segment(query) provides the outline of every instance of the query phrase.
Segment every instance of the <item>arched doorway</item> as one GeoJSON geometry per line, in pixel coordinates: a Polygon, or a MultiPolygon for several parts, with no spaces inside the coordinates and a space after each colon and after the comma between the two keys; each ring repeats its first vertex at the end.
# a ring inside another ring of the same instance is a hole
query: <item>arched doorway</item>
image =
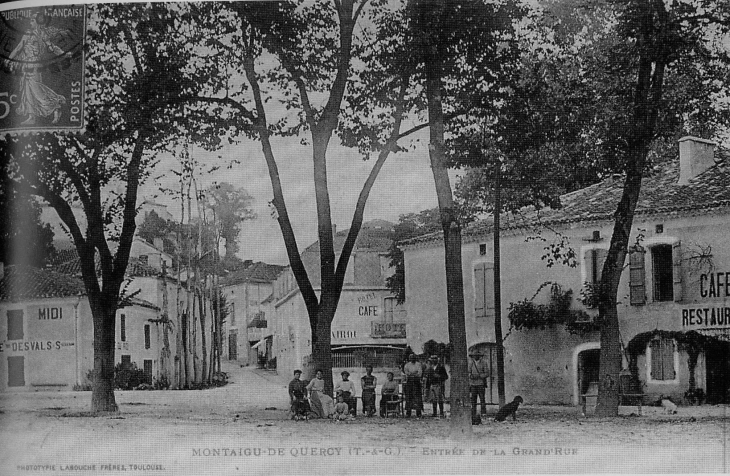
{"type": "MultiPolygon", "coordinates": [[[[590,394],[597,394],[598,390],[600,351],[600,344],[596,342],[578,345],[575,349],[573,356],[574,381],[573,388],[573,401],[575,405],[580,404],[581,395],[590,394]]],[[[587,404],[595,403],[589,399],[587,404]]],[[[592,397],[594,401],[596,397],[592,397]]]]}

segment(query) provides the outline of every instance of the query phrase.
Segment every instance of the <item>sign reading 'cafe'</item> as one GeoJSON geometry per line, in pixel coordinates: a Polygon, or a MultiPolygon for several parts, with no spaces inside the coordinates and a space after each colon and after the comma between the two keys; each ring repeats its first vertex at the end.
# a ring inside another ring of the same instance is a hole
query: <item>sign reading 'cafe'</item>
{"type": "MultiPolygon", "coordinates": [[[[726,306],[699,306],[681,309],[681,324],[683,328],[703,329],[710,328],[725,328],[730,327],[730,307],[726,306]]],[[[700,297],[707,298],[730,297],[730,272],[715,272],[700,275],[699,285],[700,289],[700,297]]]]}

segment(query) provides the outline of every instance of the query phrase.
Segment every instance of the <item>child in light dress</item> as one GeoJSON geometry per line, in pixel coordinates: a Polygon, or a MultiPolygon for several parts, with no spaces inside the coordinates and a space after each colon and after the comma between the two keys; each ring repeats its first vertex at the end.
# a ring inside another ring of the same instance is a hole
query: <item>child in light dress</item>
{"type": "Polygon", "coordinates": [[[334,419],[339,421],[340,420],[347,420],[350,416],[349,411],[349,407],[347,403],[345,403],[343,394],[337,394],[337,403],[335,407],[334,419]]]}

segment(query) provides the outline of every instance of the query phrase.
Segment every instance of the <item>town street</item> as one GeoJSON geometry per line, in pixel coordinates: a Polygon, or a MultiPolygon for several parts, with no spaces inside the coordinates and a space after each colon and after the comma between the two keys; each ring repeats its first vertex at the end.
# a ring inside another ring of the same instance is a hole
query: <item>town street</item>
{"type": "Polygon", "coordinates": [[[461,442],[448,438],[448,420],[358,418],[354,421],[338,422],[313,420],[296,422],[289,419],[286,386],[288,378],[267,371],[223,364],[231,380],[225,387],[199,391],[116,391],[120,414],[90,417],[90,392],[54,392],[8,393],[0,395],[0,475],[31,474],[288,474],[294,471],[305,474],[411,473],[415,474],[541,472],[715,472],[727,470],[727,422],[725,406],[680,407],[678,415],[662,415],[660,407],[643,407],[643,416],[636,416],[636,407],[621,407],[622,417],[608,420],[585,419],[575,407],[524,405],[516,422],[497,423],[490,421],[474,428],[473,440],[461,442]]]}

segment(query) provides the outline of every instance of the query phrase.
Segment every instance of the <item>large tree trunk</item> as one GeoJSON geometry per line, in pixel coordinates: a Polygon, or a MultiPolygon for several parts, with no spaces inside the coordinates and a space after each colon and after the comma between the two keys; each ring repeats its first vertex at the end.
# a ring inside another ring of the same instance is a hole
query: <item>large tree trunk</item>
{"type": "Polygon", "coordinates": [[[160,380],[167,385],[171,384],[169,368],[171,357],[169,333],[170,320],[169,313],[169,302],[167,282],[167,268],[163,259],[162,264],[162,278],[163,282],[162,295],[162,316],[161,316],[163,336],[163,347],[160,356],[160,380]]]}
{"type": "Polygon", "coordinates": [[[331,325],[334,315],[334,309],[326,309],[323,305],[318,316],[318,323],[312,342],[314,368],[313,371],[321,370],[325,381],[325,393],[331,396],[334,388],[332,370],[331,337],[331,325]]]}
{"type": "Polygon", "coordinates": [[[494,276],[494,292],[495,320],[494,324],[495,334],[497,366],[497,375],[498,397],[500,407],[505,405],[506,401],[505,390],[504,355],[503,335],[502,330],[501,287],[501,265],[500,232],[501,194],[501,162],[497,160],[495,166],[495,182],[494,223],[493,241],[494,247],[493,254],[494,266],[493,270],[494,276]]]}
{"type": "MultiPolygon", "coordinates": [[[[424,55],[426,75],[426,91],[428,106],[430,137],[429,154],[435,185],[444,235],[449,341],[452,345],[451,364],[451,420],[452,436],[461,437],[471,435],[471,414],[470,410],[467,359],[467,347],[464,305],[461,247],[461,231],[454,203],[447,167],[444,146],[444,118],[442,100],[442,68],[439,45],[434,35],[429,35],[424,55]]],[[[439,12],[443,10],[444,2],[439,2],[432,10],[428,4],[420,6],[431,10],[424,13],[427,17],[427,24],[435,30],[439,25],[439,12]]]]}
{"type": "Polygon", "coordinates": [[[656,47],[661,43],[662,27],[667,28],[666,8],[662,2],[654,2],[644,12],[637,37],[637,47],[640,53],[632,116],[632,126],[626,141],[626,175],[622,196],[617,208],[613,232],[609,249],[602,273],[599,292],[599,320],[601,328],[601,338],[599,390],[596,413],[600,417],[618,416],[619,396],[619,377],[622,361],[618,309],[618,288],[628,248],[635,211],[640,194],[644,168],[656,127],[659,108],[662,100],[664,76],[668,51],[656,47]]]}
{"type": "Polygon", "coordinates": [[[118,407],[115,399],[114,390],[115,335],[116,321],[116,299],[111,300],[114,304],[110,305],[102,300],[91,298],[95,302],[91,302],[94,328],[94,383],[92,393],[92,412],[118,412],[118,407]]]}
{"type": "Polygon", "coordinates": [[[600,417],[617,416],[619,401],[619,379],[622,363],[621,345],[617,302],[618,288],[627,252],[636,205],[640,191],[642,172],[648,148],[648,140],[644,150],[638,149],[629,160],[633,165],[629,165],[622,198],[616,213],[613,234],[604,266],[602,271],[601,284],[599,291],[599,320],[601,329],[600,334],[600,360],[599,391],[596,410],[596,415],[600,417]]]}
{"type": "MultiPolygon", "coordinates": [[[[208,287],[204,285],[199,296],[200,326],[202,354],[202,359],[201,382],[204,383],[209,383],[207,376],[207,351],[206,328],[206,319],[205,317],[206,309],[204,304],[205,300],[205,288],[208,287]]],[[[203,283],[207,283],[207,277],[204,276],[203,283]]]]}

